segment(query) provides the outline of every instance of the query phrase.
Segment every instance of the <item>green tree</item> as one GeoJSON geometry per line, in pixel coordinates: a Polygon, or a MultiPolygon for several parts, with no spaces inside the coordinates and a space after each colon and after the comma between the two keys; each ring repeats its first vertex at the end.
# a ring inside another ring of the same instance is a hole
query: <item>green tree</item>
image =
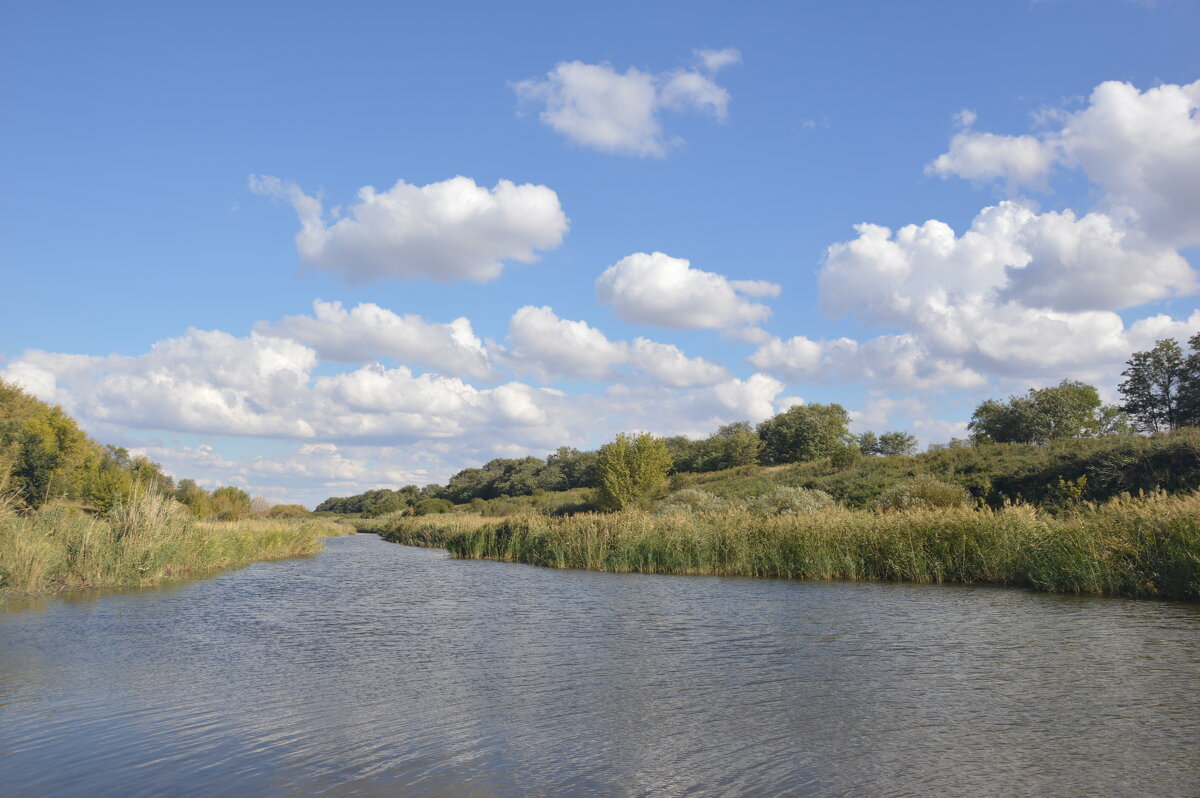
{"type": "Polygon", "coordinates": [[[1093,386],[1078,381],[1064,380],[1059,385],[1040,389],[1030,389],[1025,396],[1012,396],[1005,402],[989,399],[977,407],[968,426],[974,442],[1042,444],[1058,440],[1094,436],[1102,433],[1103,426],[1112,422],[1112,412],[1103,408],[1098,392],[1093,386]]]}
{"type": "Polygon", "coordinates": [[[916,453],[918,443],[916,437],[902,431],[890,431],[879,436],[877,447],[878,453],[883,456],[910,456],[916,453]]]}
{"type": "Polygon", "coordinates": [[[234,486],[227,486],[215,489],[210,496],[211,506],[211,516],[221,520],[238,520],[249,514],[251,505],[251,497],[247,492],[234,486]]]}
{"type": "Polygon", "coordinates": [[[813,404],[795,406],[758,425],[757,431],[762,444],[761,461],[768,465],[810,460],[827,457],[837,449],[850,443],[852,439],[847,430],[849,418],[846,410],[839,404],[813,404]]]}
{"type": "MultiPolygon", "coordinates": [[[[1133,353],[1122,375],[1126,379],[1117,387],[1124,399],[1121,408],[1141,430],[1153,432],[1169,430],[1196,421],[1195,398],[1199,387],[1194,373],[1197,357],[1195,353],[1186,359],[1177,341],[1169,338],[1157,341],[1153,350],[1133,353]]],[[[1198,339],[1194,336],[1190,342],[1194,351],[1197,347],[1198,339]]]]}
{"type": "Polygon", "coordinates": [[[619,510],[661,491],[666,486],[666,476],[672,465],[671,456],[664,441],[644,432],[634,437],[621,433],[612,442],[601,447],[597,464],[598,476],[595,503],[603,510],[619,510]]]}
{"type": "Polygon", "coordinates": [[[761,446],[760,438],[749,422],[741,421],[722,426],[711,438],[715,444],[715,460],[712,464],[714,468],[705,470],[718,470],[757,463],[761,446]]]}
{"type": "Polygon", "coordinates": [[[872,431],[866,431],[856,437],[856,442],[861,454],[868,456],[879,455],[879,437],[872,431]]]}

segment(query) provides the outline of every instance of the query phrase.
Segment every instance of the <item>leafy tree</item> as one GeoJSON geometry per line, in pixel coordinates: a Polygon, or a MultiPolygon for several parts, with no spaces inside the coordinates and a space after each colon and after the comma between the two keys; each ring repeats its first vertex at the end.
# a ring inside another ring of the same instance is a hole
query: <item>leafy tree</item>
{"type": "Polygon", "coordinates": [[[307,516],[310,514],[305,506],[297,504],[278,504],[270,507],[266,514],[272,518],[295,518],[307,516]]]}
{"type": "MultiPolygon", "coordinates": [[[[1197,420],[1197,404],[1195,400],[1200,388],[1196,378],[1197,354],[1193,351],[1192,357],[1186,358],[1177,341],[1169,338],[1157,341],[1154,349],[1133,354],[1122,374],[1125,379],[1117,388],[1125,400],[1121,407],[1141,430],[1154,432],[1162,431],[1193,423],[1197,420]]],[[[1190,342],[1193,350],[1197,349],[1200,337],[1193,337],[1190,342]]]]}
{"type": "Polygon", "coordinates": [[[1012,396],[1006,402],[990,399],[982,403],[976,409],[968,426],[974,442],[1041,444],[1059,440],[1094,436],[1101,433],[1102,427],[1114,421],[1114,411],[1103,408],[1098,393],[1094,387],[1078,381],[1064,380],[1059,385],[1040,389],[1030,389],[1025,396],[1012,396]]]}
{"type": "Polygon", "coordinates": [[[452,511],[453,503],[446,499],[426,497],[418,501],[414,507],[415,515],[442,514],[452,511]]]}
{"type": "Polygon", "coordinates": [[[761,446],[761,440],[748,421],[741,421],[722,426],[710,439],[714,442],[715,455],[713,463],[714,468],[705,470],[718,470],[757,463],[761,446]]]}
{"type": "Polygon", "coordinates": [[[215,488],[211,495],[211,516],[223,520],[237,520],[244,517],[250,512],[251,498],[248,492],[233,486],[215,488]]]}
{"type": "Polygon", "coordinates": [[[879,436],[877,447],[878,453],[883,456],[910,456],[916,453],[918,443],[916,437],[902,431],[891,431],[879,436]]]}
{"type": "Polygon", "coordinates": [[[672,464],[671,456],[663,440],[658,439],[647,433],[643,433],[634,437],[621,433],[612,442],[601,447],[597,467],[599,476],[595,502],[603,510],[620,510],[641,499],[649,497],[660,491],[666,485],[666,476],[672,464]]]}
{"type": "Polygon", "coordinates": [[[762,443],[762,461],[768,465],[817,459],[828,456],[840,447],[847,445],[852,439],[847,430],[849,418],[846,410],[839,404],[813,404],[795,406],[758,425],[757,431],[762,443]]]}
{"type": "Polygon", "coordinates": [[[867,431],[857,436],[856,441],[858,447],[861,453],[866,456],[871,456],[879,454],[879,437],[872,431],[867,431]]]}

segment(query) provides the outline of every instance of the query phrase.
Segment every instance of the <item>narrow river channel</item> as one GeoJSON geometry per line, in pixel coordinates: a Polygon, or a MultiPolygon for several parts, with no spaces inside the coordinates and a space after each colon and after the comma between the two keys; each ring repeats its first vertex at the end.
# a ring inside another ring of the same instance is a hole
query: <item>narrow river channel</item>
{"type": "Polygon", "coordinates": [[[213,578],[160,589],[25,602],[0,611],[0,793],[6,796],[255,795],[259,796],[794,795],[1200,795],[1200,607],[1177,604],[1045,595],[1006,589],[605,574],[448,559],[444,551],[407,548],[362,535],[326,541],[327,551],[313,558],[257,564],[213,578]]]}

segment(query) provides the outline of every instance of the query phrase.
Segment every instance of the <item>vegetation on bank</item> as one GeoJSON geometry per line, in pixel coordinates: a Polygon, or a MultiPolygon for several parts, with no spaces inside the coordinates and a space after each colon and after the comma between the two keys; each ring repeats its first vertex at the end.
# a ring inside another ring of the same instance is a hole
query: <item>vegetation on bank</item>
{"type": "Polygon", "coordinates": [[[1121,497],[1102,504],[1081,504],[1056,516],[1025,504],[994,509],[963,504],[892,511],[848,510],[837,506],[806,512],[761,513],[735,506],[706,511],[651,513],[641,510],[556,517],[529,515],[489,519],[478,516],[450,515],[397,519],[386,538],[406,544],[444,546],[454,557],[504,560],[544,566],[628,572],[1007,585],[1057,592],[1200,601],[1200,494],[1170,495],[1160,492],[1139,498],[1121,497]]]}
{"type": "Polygon", "coordinates": [[[43,403],[14,386],[0,381],[0,595],[53,592],[71,588],[149,585],[170,579],[198,575],[255,561],[311,554],[322,549],[318,538],[354,533],[351,525],[316,518],[300,505],[271,505],[233,486],[208,491],[187,478],[176,485],[157,464],[116,447],[102,446],[89,438],[61,408],[43,403]]]}
{"type": "Polygon", "coordinates": [[[259,560],[273,560],[312,554],[321,550],[320,538],[349,534],[355,530],[349,525],[316,519],[245,519],[238,521],[199,521],[174,499],[161,493],[145,492],[116,507],[105,516],[94,516],[64,502],[51,502],[29,513],[20,513],[11,504],[0,509],[0,594],[50,593],[66,589],[129,586],[146,586],[177,578],[197,576],[259,560]]]}

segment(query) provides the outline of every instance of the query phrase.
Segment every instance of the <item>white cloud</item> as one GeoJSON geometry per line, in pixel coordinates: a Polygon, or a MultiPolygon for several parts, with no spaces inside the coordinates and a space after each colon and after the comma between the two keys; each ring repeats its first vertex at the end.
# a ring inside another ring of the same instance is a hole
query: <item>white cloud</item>
{"type": "Polygon", "coordinates": [[[473,331],[471,323],[465,316],[446,323],[427,322],[416,314],[399,315],[373,303],[361,303],[346,311],[340,302],[326,302],[318,299],[313,302],[313,315],[292,315],[274,323],[259,322],[254,329],[263,335],[290,339],[312,347],[323,361],[363,363],[389,357],[407,363],[417,363],[450,375],[486,379],[494,375],[487,348],[473,331]]]}
{"type": "Polygon", "coordinates": [[[1001,136],[989,133],[978,133],[968,129],[955,135],[951,140],[949,151],[939,156],[926,167],[926,173],[945,178],[952,175],[974,180],[1002,178],[1011,183],[1042,186],[1055,159],[1053,148],[1033,136],[1001,136]]]}
{"type": "Polygon", "coordinates": [[[566,377],[611,381],[619,376],[613,369],[627,364],[657,381],[673,387],[692,387],[713,384],[730,376],[722,366],[703,358],[688,358],[678,347],[638,337],[632,344],[610,340],[600,331],[584,322],[561,319],[548,307],[527,306],[518,310],[510,320],[509,338],[514,348],[505,354],[505,361],[519,372],[531,373],[544,382],[566,377]]]}
{"type": "Polygon", "coordinates": [[[912,397],[897,399],[886,397],[873,397],[868,399],[864,407],[849,411],[850,421],[849,428],[852,433],[860,434],[868,430],[878,432],[889,431],[894,428],[892,419],[898,412],[912,416],[921,413],[924,409],[924,404],[919,400],[912,397]]]}
{"type": "Polygon", "coordinates": [[[1020,203],[1004,202],[981,211],[961,238],[945,223],[933,219],[921,225],[908,225],[895,232],[877,225],[858,224],[859,238],[830,246],[819,279],[823,305],[834,315],[853,315],[865,320],[884,324],[909,323],[916,316],[934,312],[962,297],[992,295],[995,301],[1016,300],[1026,305],[1064,311],[1119,309],[1196,291],[1196,275],[1178,252],[1152,244],[1120,228],[1105,214],[1093,213],[1079,219],[1071,212],[1038,214],[1020,203]]]}
{"type": "Polygon", "coordinates": [[[699,357],[689,358],[676,346],[653,341],[640,337],[635,339],[630,349],[630,361],[633,366],[649,376],[667,385],[675,387],[693,387],[713,384],[729,377],[727,370],[722,366],[712,361],[699,357]]]}
{"type": "Polygon", "coordinates": [[[744,380],[734,378],[716,385],[709,389],[712,399],[721,409],[727,417],[731,416],[736,419],[744,419],[756,423],[775,415],[775,400],[785,388],[784,383],[765,374],[755,374],[744,380]]]}
{"type": "Polygon", "coordinates": [[[531,370],[545,380],[560,376],[594,379],[607,379],[613,367],[626,361],[628,357],[627,345],[610,341],[603,333],[584,322],[561,319],[548,307],[525,306],[516,311],[509,323],[509,339],[516,348],[509,355],[510,362],[519,370],[524,369],[531,370]]]}
{"type": "Polygon", "coordinates": [[[635,253],[624,258],[604,271],[595,283],[597,297],[602,304],[612,305],[618,315],[627,320],[671,328],[735,328],[765,321],[770,315],[770,308],[751,301],[741,294],[750,293],[755,296],[776,295],[779,287],[762,281],[732,283],[722,275],[691,268],[689,260],[656,253],[635,253]]]}
{"type": "Polygon", "coordinates": [[[714,73],[727,66],[741,62],[741,53],[735,48],[725,48],[720,50],[704,49],[698,49],[693,52],[700,60],[704,69],[710,73],[714,73]]]}
{"type": "Polygon", "coordinates": [[[772,338],[757,349],[748,360],[754,366],[764,372],[795,381],[814,381],[828,383],[863,381],[881,386],[909,389],[978,388],[986,383],[986,378],[954,359],[934,357],[912,334],[879,336],[862,343],[849,338],[815,341],[800,335],[787,340],[772,338]]]}
{"type": "MultiPolygon", "coordinates": [[[[1017,203],[1007,202],[983,210],[960,238],[942,221],[907,226],[894,233],[877,225],[859,225],[859,238],[830,246],[819,279],[823,305],[833,316],[852,316],[867,324],[905,329],[904,351],[922,352],[934,365],[925,381],[916,375],[915,384],[942,379],[937,372],[957,366],[967,372],[1009,376],[1070,375],[1112,378],[1129,354],[1145,344],[1137,323],[1127,327],[1115,310],[1197,290],[1195,274],[1177,252],[1153,247],[1142,238],[1116,227],[1111,218],[1097,212],[1078,219],[1071,212],[1039,214],[1017,203]]],[[[756,355],[759,368],[790,362],[777,347],[756,355]]],[[[1179,335],[1192,327],[1192,319],[1170,323],[1179,335]]],[[[803,365],[804,346],[791,359],[803,365]]],[[[897,355],[897,364],[911,360],[897,355]]]]}
{"type": "Polygon", "coordinates": [[[1160,245],[1178,247],[1200,244],[1200,118],[1200,80],[1187,85],[1164,84],[1143,92],[1128,83],[1109,81],[1096,86],[1083,110],[1050,114],[1058,126],[1039,135],[1006,136],[965,130],[954,136],[949,151],[931,162],[927,171],[945,177],[952,175],[974,179],[1001,177],[1029,185],[1042,185],[1053,164],[1080,169],[1103,191],[1101,206],[1108,214],[1160,245]]]}
{"type": "Polygon", "coordinates": [[[697,110],[722,120],[726,118],[730,94],[712,80],[716,71],[741,59],[736,49],[696,51],[702,65],[701,70],[678,70],[666,73],[647,73],[632,67],[621,74],[606,63],[589,64],[579,61],[561,62],[542,79],[529,79],[513,84],[520,101],[544,105],[539,117],[543,122],[576,143],[604,151],[646,156],[663,156],[679,141],[664,134],[660,117],[662,110],[697,110]]]}
{"type": "Polygon", "coordinates": [[[325,213],[319,199],[306,195],[297,185],[267,176],[250,176],[250,190],[292,203],[302,225],[295,242],[302,262],[339,275],[354,284],[383,278],[410,279],[425,277],[440,282],[467,280],[485,282],[499,277],[506,261],[532,262],[537,259],[536,251],[558,247],[569,225],[555,192],[546,186],[500,181],[490,190],[463,176],[419,187],[400,180],[390,189],[380,193],[370,186],[363,187],[345,215],[325,213]]]}

